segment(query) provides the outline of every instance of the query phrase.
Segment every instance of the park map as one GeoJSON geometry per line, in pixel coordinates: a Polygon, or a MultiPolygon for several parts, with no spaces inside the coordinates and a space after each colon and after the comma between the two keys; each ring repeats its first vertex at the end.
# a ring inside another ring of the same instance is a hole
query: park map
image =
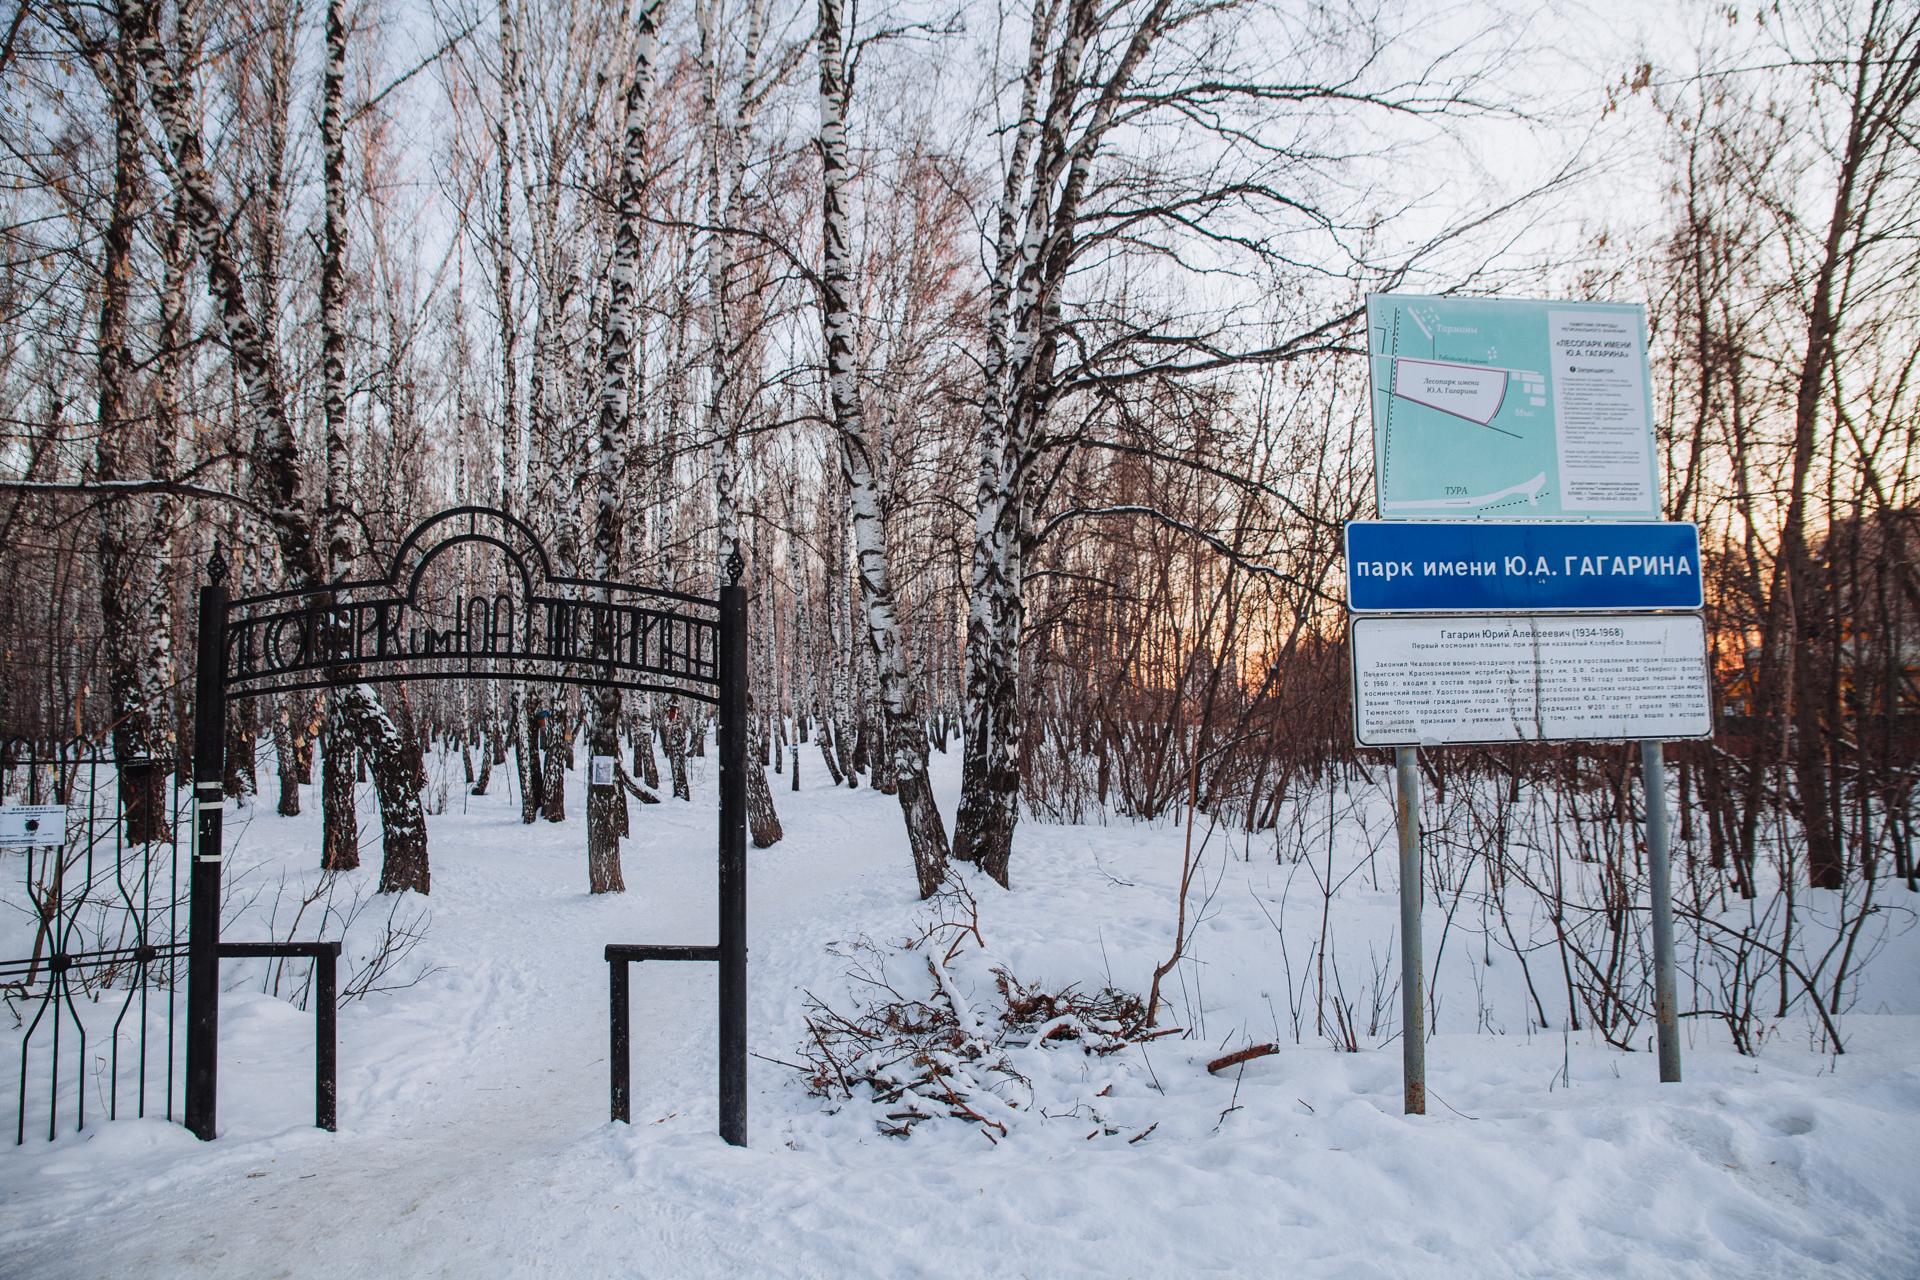
{"type": "Polygon", "coordinates": [[[1619,520],[1659,518],[1659,486],[1653,450],[1644,313],[1637,305],[1374,294],[1367,298],[1368,343],[1379,514],[1383,519],[1619,520]]]}

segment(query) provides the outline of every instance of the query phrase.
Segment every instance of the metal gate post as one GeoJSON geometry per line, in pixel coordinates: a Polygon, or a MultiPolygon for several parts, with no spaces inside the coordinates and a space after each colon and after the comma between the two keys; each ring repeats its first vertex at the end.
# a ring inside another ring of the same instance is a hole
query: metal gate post
{"type": "Polygon", "coordinates": [[[215,1137],[219,998],[219,948],[225,748],[225,639],[228,595],[224,582],[228,568],[216,542],[208,567],[208,581],[200,590],[198,604],[198,640],[194,720],[194,797],[195,831],[190,877],[185,1119],[186,1127],[204,1141],[215,1137]]]}
{"type": "Polygon", "coordinates": [[[718,878],[719,1000],[719,1131],[725,1142],[744,1147],[747,1139],[746,824],[748,679],[746,594],[739,582],[744,566],[736,549],[726,563],[728,583],[720,589],[718,634],[720,701],[718,740],[720,779],[718,878]]]}

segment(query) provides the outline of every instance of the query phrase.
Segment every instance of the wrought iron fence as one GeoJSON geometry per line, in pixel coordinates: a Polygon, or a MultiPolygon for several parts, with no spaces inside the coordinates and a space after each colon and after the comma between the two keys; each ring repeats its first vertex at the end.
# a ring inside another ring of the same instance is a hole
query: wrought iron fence
{"type": "Polygon", "coordinates": [[[31,1118],[37,1133],[43,1107],[48,1139],[56,1137],[66,1116],[76,1131],[91,1117],[160,1114],[172,1120],[179,1102],[181,1011],[184,1001],[187,870],[180,846],[189,824],[188,792],[174,785],[171,760],[145,759],[116,764],[108,748],[93,741],[48,742],[15,738],[0,744],[0,805],[52,805],[64,811],[64,832],[52,821],[38,831],[15,832],[0,850],[0,957],[0,987],[8,1022],[3,1029],[17,1045],[16,1143],[24,1142],[31,1118]],[[58,833],[58,841],[34,838],[58,833]]]}

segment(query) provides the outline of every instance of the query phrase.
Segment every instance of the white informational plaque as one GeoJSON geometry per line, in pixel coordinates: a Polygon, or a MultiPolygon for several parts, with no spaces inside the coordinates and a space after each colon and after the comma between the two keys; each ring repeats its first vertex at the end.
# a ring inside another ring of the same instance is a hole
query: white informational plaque
{"type": "Polygon", "coordinates": [[[66,837],[66,808],[60,805],[0,805],[0,848],[27,848],[64,845],[66,837]]]}
{"type": "Polygon", "coordinates": [[[1355,616],[1351,628],[1355,738],[1362,746],[1419,746],[1577,740],[1677,740],[1712,736],[1711,707],[1704,625],[1698,614],[1355,616]]]}

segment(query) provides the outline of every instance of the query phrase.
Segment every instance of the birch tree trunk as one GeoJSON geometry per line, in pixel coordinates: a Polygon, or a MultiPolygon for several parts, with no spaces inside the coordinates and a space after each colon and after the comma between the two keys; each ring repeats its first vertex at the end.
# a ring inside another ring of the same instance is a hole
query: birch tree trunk
{"type": "Polygon", "coordinates": [[[298,781],[298,768],[287,699],[283,697],[274,699],[270,709],[271,738],[274,749],[279,788],[275,812],[280,816],[298,816],[300,812],[300,797],[298,781]]]}
{"type": "MultiPolygon", "coordinates": [[[[849,789],[858,789],[859,776],[854,757],[854,718],[850,688],[853,667],[857,656],[850,637],[848,590],[846,580],[845,516],[846,502],[844,493],[838,493],[839,505],[827,513],[829,531],[826,575],[829,639],[832,755],[828,761],[837,781],[843,777],[849,789]]],[[[846,478],[839,476],[838,487],[844,488],[846,478]]],[[[822,748],[824,754],[828,744],[823,733],[822,748]]]]}
{"type": "MultiPolygon", "coordinates": [[[[792,674],[793,734],[791,756],[790,788],[797,793],[800,789],[800,747],[805,737],[806,718],[813,703],[812,639],[810,613],[805,595],[802,590],[798,564],[801,549],[797,540],[789,537],[786,565],[788,594],[794,602],[795,616],[792,631],[794,658],[792,674]]],[[[788,503],[789,526],[793,523],[792,505],[788,503]]]]}
{"type": "MultiPolygon", "coordinates": [[[[530,245],[530,274],[536,305],[528,399],[528,473],[525,493],[543,492],[552,506],[546,546],[556,575],[566,577],[575,574],[574,478],[568,463],[571,443],[560,424],[556,405],[564,402],[558,348],[573,286],[560,267],[559,200],[562,187],[563,144],[549,138],[545,172],[534,171],[532,118],[534,102],[518,25],[511,21],[510,0],[502,6],[503,46],[514,52],[511,78],[506,81],[530,245]]],[[[540,812],[549,823],[565,821],[565,765],[570,746],[562,690],[555,688],[543,695],[528,691],[529,738],[542,770],[529,792],[538,792],[540,812]],[[548,711],[544,733],[532,725],[532,716],[548,711]]]]}
{"type": "Polygon", "coordinates": [[[268,336],[258,324],[230,238],[230,226],[205,163],[196,96],[189,76],[176,74],[160,41],[150,0],[134,0],[127,6],[128,22],[139,34],[135,44],[147,76],[152,103],[173,160],[173,168],[214,302],[214,314],[229,348],[244,405],[256,428],[255,467],[269,523],[287,579],[303,586],[321,582],[321,566],[302,492],[302,477],[279,369],[271,354],[268,336]]]}
{"type": "Polygon", "coordinates": [[[670,779],[674,798],[690,802],[691,794],[686,762],[688,750],[686,720],[678,699],[669,701],[666,711],[666,722],[664,728],[665,747],[668,758],[670,779]]]}
{"type": "MultiPolygon", "coordinates": [[[[175,475],[181,424],[189,324],[188,289],[192,263],[192,233],[177,193],[170,202],[162,239],[162,275],[159,300],[159,343],[150,395],[154,426],[151,454],[152,475],[170,481],[175,475]]],[[[153,514],[154,573],[160,588],[148,595],[146,636],[148,655],[145,672],[151,683],[146,701],[163,715],[164,747],[175,759],[176,773],[183,767],[188,753],[179,750],[181,716],[174,715],[170,704],[176,693],[176,661],[173,646],[174,611],[172,590],[173,544],[179,502],[171,494],[158,495],[153,514]]],[[[183,24],[189,32],[194,26],[189,20],[183,24]]]]}
{"type": "MultiPolygon", "coordinates": [[[[150,394],[154,425],[151,457],[152,475],[166,481],[175,478],[180,432],[184,350],[187,343],[187,286],[191,265],[191,236],[176,206],[170,210],[162,242],[164,258],[159,311],[161,349],[155,360],[155,373],[150,394]]],[[[146,642],[149,650],[143,673],[150,683],[145,701],[160,717],[155,740],[161,755],[175,758],[175,769],[188,753],[181,750],[178,728],[184,718],[175,712],[175,700],[182,697],[174,640],[177,613],[174,596],[174,541],[179,521],[179,499],[164,492],[156,497],[152,523],[153,571],[157,588],[147,596],[146,642]]]]}
{"type": "Polygon", "coordinates": [[[1022,81],[1020,121],[1004,177],[991,278],[968,629],[963,792],[956,820],[955,857],[980,864],[998,883],[1008,884],[1012,837],[1018,821],[1021,725],[1021,654],[1025,607],[1025,562],[1035,536],[1030,478],[1044,421],[1058,391],[1055,373],[1063,300],[1092,166],[1147,54],[1167,32],[1170,0],[1155,0],[1135,18],[1088,0],[1047,0],[1036,9],[1022,81]],[[1109,70],[1095,80],[1087,63],[1105,22],[1130,23],[1109,70]],[[1065,19],[1060,41],[1049,58],[1049,35],[1057,18],[1065,19]],[[1037,114],[1042,80],[1047,84],[1046,110],[1037,114]]]}
{"type": "MultiPolygon", "coordinates": [[[[565,458],[551,401],[555,372],[554,350],[557,313],[564,307],[540,229],[544,216],[531,209],[529,223],[534,230],[536,275],[540,306],[535,322],[532,376],[529,385],[529,414],[532,439],[542,445],[545,479],[555,507],[548,548],[556,574],[572,577],[570,497],[560,491],[565,458]]],[[[540,788],[542,817],[551,824],[565,821],[565,757],[567,725],[564,707],[565,686],[554,686],[547,689],[542,710],[544,726],[535,739],[543,767],[540,788]]],[[[561,595],[571,594],[568,588],[560,587],[561,595]]]]}
{"type": "MultiPolygon", "coordinates": [[[[602,353],[602,385],[598,420],[597,487],[593,533],[594,577],[608,582],[619,572],[623,531],[619,497],[627,458],[641,226],[644,214],[646,138],[654,86],[659,24],[665,0],[644,0],[637,19],[634,63],[626,92],[618,203],[602,353]]],[[[624,789],[617,780],[611,785],[590,787],[588,806],[588,868],[591,893],[624,892],[619,841],[629,822],[624,789]]],[[[590,753],[617,760],[621,697],[619,689],[607,684],[595,689],[590,753]]],[[[611,604],[610,589],[601,588],[603,602],[611,604]]]]}
{"type": "Polygon", "coordinates": [[[828,385],[855,548],[856,570],[884,724],[884,749],[903,814],[920,897],[931,898],[945,879],[949,852],[946,831],[934,800],[922,752],[915,684],[907,669],[904,642],[894,600],[874,460],[862,408],[855,360],[854,276],[846,206],[849,167],[846,116],[849,93],[842,0],[819,0],[817,36],[821,120],[819,137],[823,182],[823,266],[821,303],[828,358],[828,385]]]}
{"type": "Polygon", "coordinates": [[[989,284],[988,326],[976,491],[974,544],[967,630],[961,798],[956,818],[954,857],[986,867],[1004,884],[1018,812],[1018,683],[1022,617],[1020,548],[1021,474],[1018,464],[1027,417],[1018,392],[1032,385],[1020,369],[1034,345],[1032,296],[1052,184],[1062,157],[1087,38],[1082,0],[1070,0],[1069,28],[1053,61],[1053,88],[1043,123],[1037,100],[1047,65],[1049,39],[1061,0],[1048,0],[1034,10],[1016,130],[1005,173],[996,230],[994,271],[989,284]]]}
{"type": "MultiPolygon", "coordinates": [[[[154,700],[159,673],[153,669],[168,651],[154,652],[141,632],[152,625],[152,599],[164,592],[165,579],[148,560],[168,534],[160,520],[140,520],[145,501],[121,500],[103,504],[97,546],[100,559],[100,602],[106,648],[113,751],[120,778],[127,843],[136,844],[166,839],[171,828],[165,796],[166,770],[152,762],[165,751],[166,702],[154,700]]],[[[143,187],[134,50],[123,25],[113,54],[109,94],[114,126],[111,195],[103,246],[96,360],[98,426],[95,444],[95,475],[107,483],[136,476],[143,430],[129,413],[133,364],[128,331],[135,221],[143,187]]]]}
{"type": "MultiPolygon", "coordinates": [[[[711,312],[708,423],[711,434],[718,537],[717,560],[724,583],[728,563],[741,552],[737,486],[739,459],[733,368],[736,358],[728,293],[732,266],[731,222],[734,216],[734,194],[740,186],[745,161],[740,137],[749,122],[737,117],[730,100],[719,92],[719,53],[715,28],[719,0],[705,0],[697,6],[702,73],[702,102],[710,128],[707,172],[709,211],[708,281],[711,312]]],[[[751,839],[755,848],[769,848],[784,836],[763,768],[751,761],[747,770],[747,810],[751,839]]],[[[753,102],[758,57],[765,30],[767,0],[751,0],[740,97],[753,102]]],[[[747,712],[750,726],[755,712],[750,689],[747,712]]]]}
{"type": "MultiPolygon", "coordinates": [[[[495,233],[495,290],[502,377],[501,508],[526,518],[527,448],[518,400],[518,361],[519,319],[515,304],[513,207],[516,107],[519,78],[519,40],[510,0],[499,0],[497,10],[500,63],[499,98],[494,133],[499,188],[495,233]]],[[[512,747],[521,801],[521,819],[524,824],[535,823],[539,810],[540,778],[533,740],[525,722],[527,696],[524,683],[515,679],[507,688],[504,731],[512,747]]]]}
{"type": "MultiPolygon", "coordinates": [[[[178,193],[208,277],[216,319],[226,340],[245,406],[256,426],[254,472],[277,548],[283,577],[297,587],[313,591],[325,582],[324,569],[304,499],[302,473],[278,364],[250,303],[229,237],[229,226],[206,165],[191,75],[177,72],[166,56],[150,0],[132,0],[126,11],[155,112],[172,159],[178,193]]],[[[360,685],[349,700],[355,714],[354,731],[371,757],[383,822],[385,859],[381,884],[427,891],[426,832],[412,766],[406,762],[393,721],[369,687],[360,685]]]]}
{"type": "MultiPolygon", "coordinates": [[[[321,109],[323,213],[320,301],[325,486],[323,507],[328,583],[333,586],[347,579],[352,563],[352,534],[348,511],[347,377],[345,365],[345,263],[344,90],[346,39],[342,0],[328,0],[325,18],[325,57],[321,109]]],[[[351,770],[335,767],[336,757],[343,766],[352,754],[353,731],[339,696],[329,693],[325,782],[322,795],[323,833],[321,866],[328,870],[346,870],[359,866],[356,793],[351,770]]]]}

